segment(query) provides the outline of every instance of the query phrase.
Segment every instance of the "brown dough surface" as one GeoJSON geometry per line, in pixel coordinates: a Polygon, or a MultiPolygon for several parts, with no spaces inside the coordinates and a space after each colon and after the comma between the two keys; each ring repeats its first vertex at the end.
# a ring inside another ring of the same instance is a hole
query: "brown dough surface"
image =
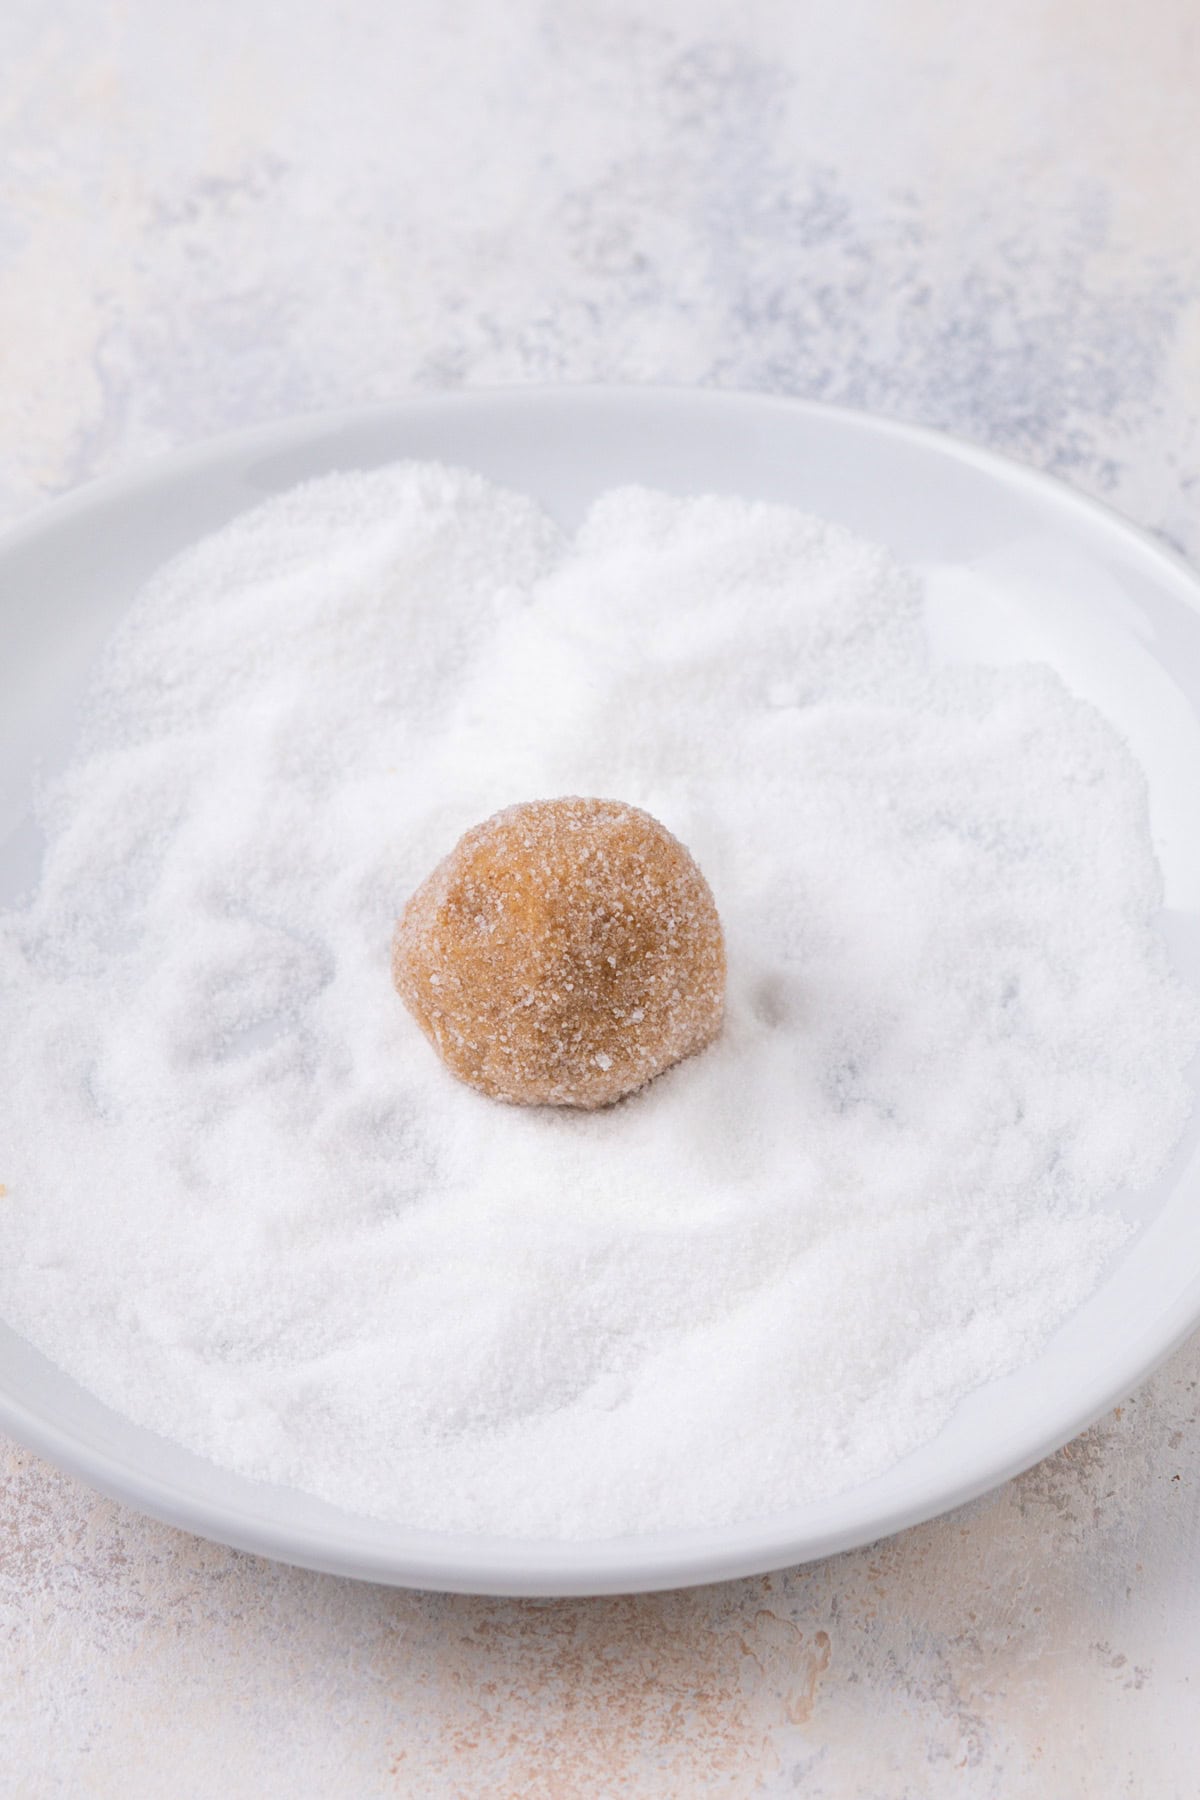
{"type": "Polygon", "coordinates": [[[720,923],[708,884],[687,850],[648,813],[616,801],[571,797],[514,805],[469,830],[410,898],[396,928],[391,971],[399,995],[454,1075],[490,1096],[511,1102],[596,1108],[611,1103],[712,1042],[721,1027],[726,965],[720,923]]]}

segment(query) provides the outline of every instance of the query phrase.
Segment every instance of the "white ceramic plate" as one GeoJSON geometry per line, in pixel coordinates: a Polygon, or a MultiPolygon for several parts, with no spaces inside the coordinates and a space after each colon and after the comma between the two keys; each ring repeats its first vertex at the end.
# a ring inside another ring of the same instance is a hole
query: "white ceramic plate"
{"type": "MultiPolygon", "coordinates": [[[[934,434],[818,406],[717,392],[535,389],[424,398],[366,412],[299,420],[206,445],[55,504],[0,545],[0,902],[29,886],[40,850],[27,812],[34,761],[60,762],[69,748],[78,696],[93,652],[155,566],[248,506],[307,477],[414,456],[464,464],[531,494],[568,523],[605,487],[635,480],[685,494],[707,490],[786,501],[845,523],[925,573],[934,638],[946,656],[1046,660],[1124,729],[1149,776],[1153,827],[1166,885],[1167,926],[1178,961],[1200,980],[1200,584],[1184,565],[1115,516],[1037,474],[934,434]]],[[[0,1325],[0,1427],[107,1492],[171,1523],[248,1550],[334,1572],[404,1585],[490,1593],[560,1594],[628,1591],[703,1582],[786,1566],[867,1542],[967,1501],[1053,1451],[1122,1397],[1200,1322],[1200,1155],[1195,1124],[1167,1179],[1129,1203],[1142,1224],[1102,1289],[1059,1330],[1035,1363],[970,1395],[937,1437],[882,1476],[841,1495],[733,1528],[570,1544],[430,1534],[354,1517],[305,1495],[233,1476],[116,1416],[0,1325]]]]}

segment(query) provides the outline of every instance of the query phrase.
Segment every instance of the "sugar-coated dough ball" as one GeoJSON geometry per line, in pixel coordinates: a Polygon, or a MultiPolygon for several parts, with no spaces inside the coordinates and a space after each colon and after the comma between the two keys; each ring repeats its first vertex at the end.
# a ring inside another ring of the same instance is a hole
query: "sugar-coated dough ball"
{"type": "Polygon", "coordinates": [[[512,1102],[596,1108],[611,1103],[709,1044],[721,1029],[726,965],[720,923],[709,887],[689,852],[654,817],[612,800],[571,797],[514,805],[469,830],[409,900],[395,931],[392,968],[395,985],[404,1002],[455,1076],[493,1097],[512,1102]]]}

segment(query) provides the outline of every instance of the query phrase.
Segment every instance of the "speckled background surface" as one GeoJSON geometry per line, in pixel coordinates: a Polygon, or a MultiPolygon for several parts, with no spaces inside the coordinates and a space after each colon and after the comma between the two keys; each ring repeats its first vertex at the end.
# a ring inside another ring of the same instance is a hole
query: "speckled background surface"
{"type": "MultiPolygon", "coordinates": [[[[464,383],[663,379],[821,396],[957,431],[1057,472],[1200,558],[1200,11],[1193,0],[1010,0],[999,6],[918,0],[664,0],[637,5],[561,0],[254,0],[203,9],[180,0],[6,0],[0,22],[0,519],[16,519],[72,485],[201,436],[297,411],[464,383]]],[[[881,1546],[805,1570],[683,1594],[600,1602],[519,1603],[397,1594],[275,1566],[190,1539],[108,1503],[14,1446],[0,1446],[0,1783],[5,1796],[658,1796],[791,1794],[858,1799],[1200,1795],[1200,1342],[1194,1342],[1119,1411],[1058,1456],[982,1503],[881,1546]]]]}

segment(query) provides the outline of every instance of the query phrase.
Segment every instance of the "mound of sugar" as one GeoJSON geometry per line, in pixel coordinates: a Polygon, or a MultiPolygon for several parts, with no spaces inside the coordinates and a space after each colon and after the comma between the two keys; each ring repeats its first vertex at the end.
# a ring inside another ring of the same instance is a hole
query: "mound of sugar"
{"type": "Polygon", "coordinates": [[[915,585],[882,553],[784,508],[622,490],[604,497],[569,541],[529,502],[465,473],[408,465],[309,484],[248,514],[161,571],[106,652],[77,758],[41,797],[45,870],[30,904],[0,918],[0,1314],[113,1407],[230,1468],[311,1491],[354,1510],[441,1529],[575,1537],[744,1520],[872,1476],[936,1431],[968,1390],[1027,1359],[1090,1290],[1126,1229],[1111,1202],[1159,1170],[1184,1125],[1197,1012],[1167,964],[1141,774],[1113,729],[1044,668],[933,667],[915,585]],[[728,1014],[720,1042],[610,1112],[509,1109],[467,1090],[442,1068],[393,993],[387,962],[399,906],[466,827],[518,798],[612,794],[657,816],[692,850],[711,883],[727,934],[728,1014]]]}

